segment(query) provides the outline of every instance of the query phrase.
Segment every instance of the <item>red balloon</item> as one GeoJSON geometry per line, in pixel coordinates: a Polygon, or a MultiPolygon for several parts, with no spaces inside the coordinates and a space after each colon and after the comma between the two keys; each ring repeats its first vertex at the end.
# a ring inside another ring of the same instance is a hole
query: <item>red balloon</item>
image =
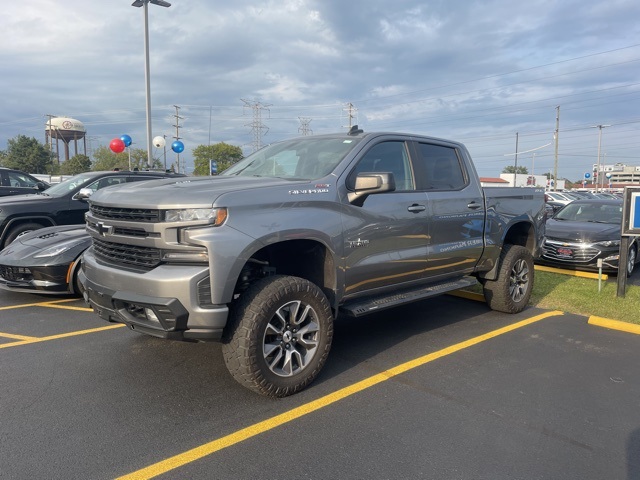
{"type": "Polygon", "coordinates": [[[125,143],[119,138],[115,138],[111,141],[109,146],[112,151],[116,153],[120,153],[124,151],[125,149],[125,143]]]}

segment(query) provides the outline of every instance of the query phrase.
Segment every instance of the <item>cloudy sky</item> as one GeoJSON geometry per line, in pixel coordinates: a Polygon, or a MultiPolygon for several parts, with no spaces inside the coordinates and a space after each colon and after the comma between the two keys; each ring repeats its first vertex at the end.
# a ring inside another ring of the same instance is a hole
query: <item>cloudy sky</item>
{"type": "MultiPolygon", "coordinates": [[[[179,108],[179,135],[186,147],[182,158],[190,171],[191,150],[199,145],[223,141],[242,147],[247,155],[257,143],[266,144],[308,132],[318,134],[343,130],[352,121],[368,131],[401,131],[459,140],[468,146],[481,176],[497,176],[507,164],[513,164],[518,137],[518,163],[541,175],[553,168],[557,105],[559,109],[558,175],[576,181],[597,162],[599,129],[593,126],[602,124],[602,162],[640,165],[640,4],[637,0],[533,0],[518,3],[511,0],[464,1],[366,0],[234,0],[171,0],[171,8],[149,5],[152,117],[153,135],[176,136],[176,104],[179,108]]],[[[6,149],[6,141],[21,133],[43,141],[47,114],[76,118],[86,126],[89,150],[124,134],[131,135],[136,148],[146,148],[144,57],[144,9],[131,7],[131,0],[27,0],[3,4],[0,50],[0,149],[6,149]]]]}

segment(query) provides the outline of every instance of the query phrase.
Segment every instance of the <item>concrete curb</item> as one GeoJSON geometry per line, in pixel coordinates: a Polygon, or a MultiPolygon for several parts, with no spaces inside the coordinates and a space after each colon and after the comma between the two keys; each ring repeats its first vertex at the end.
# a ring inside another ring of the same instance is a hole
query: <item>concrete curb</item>
{"type": "Polygon", "coordinates": [[[628,323],[616,320],[595,316],[590,316],[587,322],[591,325],[602,327],[609,329],[631,333],[640,335],[640,325],[628,323]]]}

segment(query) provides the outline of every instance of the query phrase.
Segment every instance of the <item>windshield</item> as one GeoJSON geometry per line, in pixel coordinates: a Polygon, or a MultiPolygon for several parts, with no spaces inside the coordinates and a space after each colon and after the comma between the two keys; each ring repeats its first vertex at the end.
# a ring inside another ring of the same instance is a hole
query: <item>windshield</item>
{"type": "Polygon", "coordinates": [[[81,185],[85,184],[96,176],[96,172],[86,172],[77,175],[66,180],[62,182],[52,186],[42,193],[46,194],[45,195],[57,197],[62,196],[68,193],[81,185]]]}
{"type": "Polygon", "coordinates": [[[320,138],[306,137],[282,142],[270,145],[254,153],[225,171],[221,175],[273,177],[300,180],[308,180],[320,178],[328,175],[353,148],[361,140],[357,138],[346,138],[324,137],[320,138]]]}
{"type": "Polygon", "coordinates": [[[597,204],[573,202],[567,205],[554,216],[554,219],[558,220],[601,223],[620,224],[622,217],[622,204],[597,204]]]}

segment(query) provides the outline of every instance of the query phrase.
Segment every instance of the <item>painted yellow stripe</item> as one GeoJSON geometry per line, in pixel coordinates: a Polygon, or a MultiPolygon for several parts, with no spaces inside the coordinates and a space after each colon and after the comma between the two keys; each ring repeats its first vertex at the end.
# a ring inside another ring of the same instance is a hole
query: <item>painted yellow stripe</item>
{"type": "Polygon", "coordinates": [[[7,338],[17,340],[22,340],[26,341],[31,340],[38,338],[39,337],[34,337],[4,333],[0,332],[0,337],[5,338],[7,338]]]}
{"type": "Polygon", "coordinates": [[[590,316],[588,322],[589,324],[606,328],[615,330],[622,331],[629,333],[640,334],[640,325],[628,323],[596,316],[590,316]]]}
{"type": "Polygon", "coordinates": [[[117,480],[135,480],[152,478],[192,462],[285,424],[360,392],[408,371],[438,359],[547,318],[564,314],[563,312],[551,311],[507,326],[456,344],[397,366],[296,408],[195,448],[169,458],[127,475],[121,477],[117,480]]]}
{"type": "Polygon", "coordinates": [[[76,336],[94,333],[123,327],[126,325],[120,324],[116,324],[97,328],[71,332],[44,337],[32,337],[26,340],[13,342],[5,344],[0,344],[0,349],[31,344],[66,338],[76,336]]]}
{"type": "MultiPolygon", "coordinates": [[[[553,273],[557,273],[561,274],[574,276],[583,278],[598,279],[598,273],[569,270],[539,265],[535,265],[535,270],[553,273]]],[[[609,275],[604,273],[600,276],[602,280],[607,280],[609,275]]]]}
{"type": "Polygon", "coordinates": [[[82,307],[68,306],[52,304],[41,304],[40,307],[53,308],[68,310],[82,311],[89,312],[93,312],[93,309],[88,307],[82,307]]]}
{"type": "Polygon", "coordinates": [[[0,307],[0,310],[7,310],[20,308],[24,308],[38,306],[51,306],[55,304],[69,302],[77,301],[77,299],[63,299],[61,300],[56,300],[52,301],[42,302],[23,304],[8,306],[0,307]]]}
{"type": "Polygon", "coordinates": [[[446,293],[449,295],[468,299],[481,302],[486,302],[484,295],[479,293],[471,292],[464,290],[457,290],[446,293]]]}

